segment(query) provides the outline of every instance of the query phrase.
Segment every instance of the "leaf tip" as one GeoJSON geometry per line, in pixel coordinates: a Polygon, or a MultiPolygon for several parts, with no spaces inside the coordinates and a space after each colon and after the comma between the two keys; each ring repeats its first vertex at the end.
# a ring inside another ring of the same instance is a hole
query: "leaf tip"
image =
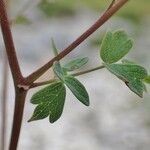
{"type": "Polygon", "coordinates": [[[53,124],[57,121],[54,120],[49,120],[50,123],[53,124]]]}
{"type": "Polygon", "coordinates": [[[90,104],[89,97],[84,103],[85,106],[90,106],[90,104]]]}
{"type": "Polygon", "coordinates": [[[53,124],[61,117],[55,118],[53,118],[49,117],[49,121],[52,125],[53,124]]]}
{"type": "Polygon", "coordinates": [[[136,96],[139,96],[141,98],[145,97],[143,95],[143,93],[134,93],[138,95],[136,96]]]}
{"type": "Polygon", "coordinates": [[[88,107],[90,106],[90,103],[88,103],[84,104],[88,107]]]}
{"type": "Polygon", "coordinates": [[[29,123],[35,120],[34,119],[32,116],[27,122],[29,123]]]}

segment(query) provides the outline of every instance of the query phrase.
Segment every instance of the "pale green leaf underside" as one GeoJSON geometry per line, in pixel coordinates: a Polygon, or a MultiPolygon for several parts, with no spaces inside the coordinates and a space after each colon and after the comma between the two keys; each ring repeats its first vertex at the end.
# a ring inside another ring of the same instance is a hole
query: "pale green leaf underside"
{"type": "Polygon", "coordinates": [[[29,122],[31,121],[43,119],[49,116],[49,119],[51,123],[52,123],[58,120],[60,117],[63,111],[64,105],[66,94],[66,89],[63,83],[61,82],[57,82],[50,85],[39,91],[35,94],[33,95],[31,99],[31,103],[39,105],[35,108],[35,109],[33,114],[29,122]]]}
{"type": "Polygon", "coordinates": [[[126,80],[124,81],[128,80],[132,80],[136,78],[137,79],[141,79],[141,80],[145,78],[147,75],[148,74],[145,68],[141,66],[137,65],[129,64],[108,64],[110,65],[105,65],[108,70],[114,74],[120,77],[120,78],[126,80]]]}
{"type": "Polygon", "coordinates": [[[57,60],[53,65],[53,70],[55,74],[56,74],[59,79],[63,81],[64,79],[64,72],[59,62],[57,60]]]}
{"type": "Polygon", "coordinates": [[[53,38],[51,39],[52,47],[55,57],[56,56],[58,55],[58,48],[57,50],[56,45],[53,38]]]}
{"type": "Polygon", "coordinates": [[[84,65],[88,62],[88,57],[84,57],[86,58],[80,58],[73,60],[66,64],[65,64],[63,68],[64,68],[68,71],[73,71],[77,69],[78,69],[84,65]]]}
{"type": "Polygon", "coordinates": [[[131,64],[109,64],[111,65],[106,65],[106,67],[109,71],[115,75],[120,79],[124,81],[129,88],[135,93],[141,97],[143,97],[143,93],[145,90],[145,86],[143,82],[142,83],[143,79],[147,76],[147,71],[142,67],[137,65],[131,64]]]}
{"type": "Polygon", "coordinates": [[[134,80],[130,82],[125,82],[126,84],[130,89],[132,91],[138,95],[139,97],[143,97],[143,92],[146,91],[146,87],[142,81],[140,80],[134,80]]]}
{"type": "Polygon", "coordinates": [[[75,78],[71,76],[66,76],[64,82],[66,85],[72,92],[78,100],[84,104],[84,105],[89,106],[89,96],[86,90],[86,89],[81,82],[80,82],[75,78]]]}
{"type": "Polygon", "coordinates": [[[129,38],[125,31],[119,30],[118,31],[112,32],[110,32],[110,31],[106,33],[105,37],[103,39],[100,52],[100,55],[102,59],[105,63],[113,63],[118,61],[128,53],[133,46],[133,40],[129,38]]]}

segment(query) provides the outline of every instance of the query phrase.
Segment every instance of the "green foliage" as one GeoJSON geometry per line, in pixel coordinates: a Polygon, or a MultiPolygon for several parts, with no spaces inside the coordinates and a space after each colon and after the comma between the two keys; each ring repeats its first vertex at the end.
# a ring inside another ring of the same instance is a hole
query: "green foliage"
{"type": "Polygon", "coordinates": [[[125,83],[132,91],[138,95],[138,96],[143,97],[143,92],[145,91],[145,87],[143,81],[144,78],[147,77],[148,73],[147,73],[146,69],[140,66],[132,64],[107,64],[109,65],[105,65],[108,70],[115,75],[120,79],[125,82],[125,83]]]}
{"type": "Polygon", "coordinates": [[[53,66],[54,73],[56,74],[59,79],[63,81],[64,80],[64,76],[65,76],[64,72],[59,62],[55,62],[53,66]]]}
{"type": "Polygon", "coordinates": [[[104,37],[101,45],[101,49],[100,53],[102,60],[106,63],[113,63],[118,61],[128,53],[133,46],[133,42],[124,31],[120,30],[114,32],[110,32],[110,31],[106,33],[105,37],[104,37]]]}
{"type": "Polygon", "coordinates": [[[81,83],[75,78],[71,76],[66,76],[64,82],[67,86],[72,92],[78,100],[84,104],[84,105],[88,106],[90,105],[89,102],[89,96],[87,92],[85,87],[84,87],[82,83],[81,83]]]}
{"type": "Polygon", "coordinates": [[[65,87],[62,82],[56,82],[44,88],[36,93],[32,96],[31,101],[32,104],[36,104],[38,105],[35,109],[33,114],[29,122],[32,121],[43,119],[49,116],[49,119],[51,123],[52,123],[58,120],[60,117],[63,111],[64,104],[66,95],[66,91],[65,87]]]}
{"type": "MultiPolygon", "coordinates": [[[[72,76],[70,76],[66,75],[66,74],[58,61],[56,61],[53,65],[53,70],[56,75],[60,80],[58,82],[54,82],[54,83],[42,89],[33,95],[31,99],[31,103],[37,105],[38,105],[35,109],[33,114],[29,122],[37,120],[43,119],[49,116],[50,123],[52,123],[58,120],[60,117],[63,111],[64,104],[66,96],[66,90],[65,85],[68,87],[78,100],[84,104],[84,105],[89,106],[89,96],[84,85],[77,80],[77,79],[72,76]]],[[[82,62],[82,65],[80,64],[81,67],[83,64],[82,62]]],[[[79,63],[77,60],[77,64],[79,63]]]]}
{"type": "Polygon", "coordinates": [[[88,57],[83,57],[85,58],[79,58],[71,61],[63,66],[63,68],[67,71],[73,71],[78,69],[85,65],[88,61],[89,60],[88,57]]]}
{"type": "Polygon", "coordinates": [[[67,86],[72,92],[78,100],[87,106],[89,106],[89,97],[87,92],[84,86],[75,78],[71,76],[66,76],[62,69],[60,64],[59,62],[55,62],[53,68],[54,71],[58,78],[63,81],[65,85],[66,84],[67,86]]]}
{"type": "Polygon", "coordinates": [[[51,39],[52,47],[55,57],[56,56],[58,55],[58,49],[57,49],[53,38],[51,39]]]}
{"type": "Polygon", "coordinates": [[[146,69],[138,65],[130,64],[107,64],[109,65],[105,65],[107,69],[116,75],[120,77],[120,78],[125,80],[126,82],[126,79],[133,80],[134,78],[139,79],[140,79],[140,80],[145,78],[146,76],[147,78],[147,73],[146,69]]]}
{"type": "MultiPolygon", "coordinates": [[[[32,104],[37,105],[31,118],[29,122],[31,121],[43,119],[49,116],[50,123],[57,121],[60,117],[63,111],[66,95],[66,85],[70,89],[74,96],[82,103],[87,106],[90,105],[88,92],[82,83],[76,79],[73,75],[69,75],[68,72],[70,72],[80,68],[88,62],[88,57],[79,58],[66,63],[62,68],[60,62],[56,61],[53,65],[53,70],[55,74],[59,81],[53,83],[39,91],[32,96],[31,101],[32,104]]],[[[148,76],[147,70],[143,67],[133,62],[123,58],[122,63],[115,63],[121,59],[129,52],[133,45],[133,42],[124,31],[120,30],[114,32],[107,32],[102,42],[100,53],[101,58],[105,62],[103,63],[107,70],[109,71],[124,82],[129,88],[132,91],[139,96],[143,98],[143,93],[147,90],[144,82],[150,84],[150,76],[148,76]]],[[[57,55],[58,51],[53,40],[52,41],[52,45],[55,55],[57,55]]],[[[93,71],[104,67],[96,67],[96,68],[83,72],[85,73],[93,71]]],[[[84,74],[81,72],[77,74],[84,74]]]]}
{"type": "Polygon", "coordinates": [[[143,81],[143,80],[147,81],[147,78],[148,74],[146,69],[138,65],[137,65],[133,62],[126,59],[124,59],[122,60],[122,64],[113,64],[123,58],[130,50],[133,46],[133,40],[129,38],[127,34],[123,31],[121,30],[117,30],[119,31],[112,32],[108,31],[103,39],[101,46],[100,55],[102,59],[104,62],[105,67],[113,74],[117,76],[120,79],[125,82],[125,83],[130,89],[132,91],[138,95],[138,96],[143,97],[143,92],[146,91],[146,87],[143,81]]]}

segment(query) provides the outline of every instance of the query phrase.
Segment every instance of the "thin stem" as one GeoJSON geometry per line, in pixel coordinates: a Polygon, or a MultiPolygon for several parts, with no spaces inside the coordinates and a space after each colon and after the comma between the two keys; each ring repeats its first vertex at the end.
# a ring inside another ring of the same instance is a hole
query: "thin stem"
{"type": "Polygon", "coordinates": [[[82,75],[93,72],[94,71],[95,71],[105,68],[105,66],[103,65],[101,66],[100,66],[87,70],[76,73],[70,75],[74,76],[78,76],[82,75]]]}
{"type": "Polygon", "coordinates": [[[130,0],[119,0],[116,4],[104,13],[92,26],[79,37],[65,49],[58,55],[44,65],[40,68],[28,76],[26,79],[28,83],[32,83],[36,80],[42,75],[52,66],[54,62],[59,60],[63,58],[72,51],[86,39],[100,27],[111,17],[127,2],[130,0]]]}
{"type": "Polygon", "coordinates": [[[23,113],[25,98],[27,91],[26,91],[23,89],[17,87],[19,83],[20,84],[23,85],[25,81],[22,75],[18,61],[14,44],[12,35],[8,18],[5,4],[4,0],[0,0],[0,21],[3,37],[6,49],[8,59],[11,72],[13,77],[14,85],[16,92],[15,108],[14,113],[13,126],[12,130],[11,139],[9,150],[16,150],[20,133],[21,124],[23,113]]]}
{"type": "Polygon", "coordinates": [[[42,86],[53,83],[54,82],[59,80],[57,79],[51,79],[51,80],[40,82],[33,83],[30,87],[30,88],[34,88],[37,87],[42,86]]]}
{"type": "Polygon", "coordinates": [[[2,119],[1,123],[2,121],[1,136],[1,148],[0,148],[1,150],[5,150],[6,138],[6,130],[7,126],[6,128],[7,120],[7,114],[6,116],[7,112],[7,98],[8,90],[7,86],[8,82],[8,64],[6,55],[2,58],[4,58],[3,63],[4,64],[3,67],[3,78],[2,83],[3,81],[2,86],[2,102],[1,107],[2,111],[1,115],[2,113],[2,119]]]}
{"type": "Polygon", "coordinates": [[[10,150],[15,150],[17,149],[18,141],[20,133],[22,119],[25,101],[26,96],[27,92],[24,87],[28,84],[28,85],[32,85],[32,83],[42,75],[52,66],[54,62],[59,60],[63,58],[78,46],[101,26],[115,13],[129,0],[120,0],[112,7],[101,16],[90,28],[79,37],[71,44],[58,55],[51,60],[42,67],[37,70],[26,78],[23,78],[18,61],[12,35],[6,10],[4,0],[0,0],[0,22],[4,41],[6,49],[8,59],[11,71],[13,78],[16,93],[15,103],[15,107],[14,114],[12,131],[10,144],[9,149],[10,150]],[[17,86],[21,84],[20,88],[17,86]]]}
{"type": "Polygon", "coordinates": [[[13,40],[11,31],[8,18],[6,9],[4,0],[0,0],[0,21],[3,37],[6,49],[8,59],[9,63],[13,78],[14,82],[17,86],[17,82],[18,82],[22,80],[22,76],[19,65],[18,60],[16,55],[16,51],[15,49],[13,40]]]}
{"type": "MultiPolygon", "coordinates": [[[[105,67],[106,66],[102,65],[88,70],[87,70],[72,74],[69,75],[73,76],[78,76],[82,75],[95,71],[105,68],[105,67]]],[[[30,88],[34,88],[37,87],[42,86],[53,83],[54,82],[58,81],[58,79],[51,79],[51,80],[40,82],[33,83],[30,87],[30,88]]]]}
{"type": "Polygon", "coordinates": [[[20,133],[21,126],[23,115],[25,100],[27,92],[28,91],[26,91],[22,89],[17,89],[16,91],[15,106],[14,114],[13,123],[11,137],[9,148],[9,150],[15,150],[17,149],[18,141],[20,133]]]}

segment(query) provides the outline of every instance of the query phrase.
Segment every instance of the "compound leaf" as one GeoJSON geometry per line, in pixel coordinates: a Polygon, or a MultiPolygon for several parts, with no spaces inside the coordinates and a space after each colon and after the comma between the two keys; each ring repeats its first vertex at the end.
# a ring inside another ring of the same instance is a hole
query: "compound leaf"
{"type": "Polygon", "coordinates": [[[103,39],[101,46],[100,55],[102,59],[105,63],[109,63],[107,64],[113,63],[118,61],[128,53],[133,46],[133,40],[129,38],[125,31],[119,30],[118,31],[112,32],[110,32],[110,31],[106,33],[105,37],[103,39]]]}
{"type": "Polygon", "coordinates": [[[78,100],[84,104],[84,105],[88,106],[90,105],[89,102],[89,96],[86,90],[86,89],[82,83],[80,82],[75,78],[71,76],[66,76],[64,82],[67,86],[72,92],[78,100]]]}
{"type": "Polygon", "coordinates": [[[143,80],[147,75],[147,71],[142,67],[138,65],[130,64],[110,64],[108,65],[109,64],[105,65],[108,70],[115,75],[120,79],[124,81],[129,88],[135,93],[141,97],[143,97],[143,93],[145,90],[145,86],[143,82],[143,80]]]}
{"type": "Polygon", "coordinates": [[[33,115],[29,121],[29,122],[32,121],[43,119],[49,116],[49,119],[51,123],[52,123],[58,120],[60,117],[63,111],[64,105],[66,94],[66,89],[63,83],[61,82],[56,82],[44,88],[33,95],[31,99],[31,103],[39,105],[35,108],[33,115]]]}
{"type": "Polygon", "coordinates": [[[87,58],[89,57],[83,57],[85,58],[80,58],[73,60],[66,64],[65,64],[63,68],[64,68],[68,71],[73,71],[80,68],[81,67],[87,63],[89,59],[87,58]]]}

